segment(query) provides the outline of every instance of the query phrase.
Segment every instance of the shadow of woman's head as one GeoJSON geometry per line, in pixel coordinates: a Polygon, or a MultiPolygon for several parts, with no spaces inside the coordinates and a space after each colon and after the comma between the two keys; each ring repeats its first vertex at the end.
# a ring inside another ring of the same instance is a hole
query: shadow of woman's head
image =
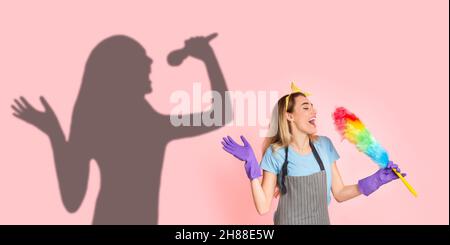
{"type": "Polygon", "coordinates": [[[99,43],[92,51],[86,63],[82,84],[80,91],[80,95],[87,94],[105,99],[113,99],[125,102],[136,97],[141,98],[147,93],[151,92],[149,76],[151,69],[152,60],[146,55],[146,51],[138,42],[131,38],[123,35],[116,35],[108,38],[99,43]]]}
{"type": "Polygon", "coordinates": [[[144,96],[152,91],[149,78],[152,60],[146,55],[146,51],[138,42],[131,38],[123,35],[116,35],[105,39],[98,44],[92,51],[89,56],[86,63],[81,85],[72,116],[71,132],[78,137],[84,138],[85,142],[91,142],[93,138],[100,138],[99,131],[110,132],[112,123],[120,123],[126,119],[125,112],[131,107],[136,108],[137,102],[144,101],[144,96]]]}

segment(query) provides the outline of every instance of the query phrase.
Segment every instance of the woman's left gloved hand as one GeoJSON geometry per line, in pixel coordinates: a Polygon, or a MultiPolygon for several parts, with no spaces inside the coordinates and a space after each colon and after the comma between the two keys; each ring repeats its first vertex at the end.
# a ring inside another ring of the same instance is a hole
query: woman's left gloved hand
{"type": "MultiPolygon", "coordinates": [[[[400,169],[399,169],[397,164],[395,164],[391,161],[390,160],[387,167],[382,169],[380,169],[375,173],[372,175],[358,181],[358,187],[361,193],[367,196],[376,191],[379,187],[392,181],[399,178],[394,172],[392,169],[396,169],[396,171],[400,173],[400,169]]],[[[401,173],[403,177],[406,176],[406,173],[401,173]]]]}
{"type": "Polygon", "coordinates": [[[261,176],[261,170],[252,148],[249,143],[244,136],[240,136],[242,141],[245,144],[242,146],[238,144],[229,136],[223,138],[222,145],[223,143],[223,149],[237,158],[242,161],[245,161],[245,170],[247,175],[250,180],[252,180],[261,176]]]}

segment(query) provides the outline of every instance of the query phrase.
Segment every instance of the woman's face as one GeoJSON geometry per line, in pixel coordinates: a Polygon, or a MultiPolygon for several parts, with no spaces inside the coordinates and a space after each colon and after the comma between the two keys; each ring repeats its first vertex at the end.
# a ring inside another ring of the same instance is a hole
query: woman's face
{"type": "Polygon", "coordinates": [[[302,96],[297,96],[295,99],[295,104],[293,112],[291,113],[288,112],[287,115],[288,120],[292,122],[294,127],[298,130],[307,134],[314,134],[317,132],[316,123],[316,113],[317,113],[312,104],[306,97],[302,96]]]}

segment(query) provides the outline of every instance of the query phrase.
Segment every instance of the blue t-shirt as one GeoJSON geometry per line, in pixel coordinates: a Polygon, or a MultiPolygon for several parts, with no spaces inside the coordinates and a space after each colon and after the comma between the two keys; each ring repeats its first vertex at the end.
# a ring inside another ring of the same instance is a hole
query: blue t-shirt
{"type": "MultiPolygon", "coordinates": [[[[318,162],[316,161],[312,152],[302,156],[289,146],[288,149],[288,176],[308,176],[321,171],[318,162]]],[[[317,140],[313,142],[314,145],[323,163],[326,172],[327,186],[327,199],[329,204],[331,200],[331,179],[332,175],[331,171],[331,167],[334,162],[340,158],[330,139],[325,136],[319,136],[317,140]]],[[[277,175],[280,173],[285,157],[285,147],[281,147],[274,153],[270,145],[265,152],[261,164],[262,169],[277,175]]]]}

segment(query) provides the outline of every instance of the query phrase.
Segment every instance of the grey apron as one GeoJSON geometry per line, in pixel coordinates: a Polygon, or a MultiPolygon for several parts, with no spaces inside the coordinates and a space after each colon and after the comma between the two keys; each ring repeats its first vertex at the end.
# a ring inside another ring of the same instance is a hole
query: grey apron
{"type": "Polygon", "coordinates": [[[330,225],[327,203],[327,192],[326,173],[322,161],[311,141],[309,143],[315,158],[320,167],[320,172],[307,176],[287,176],[288,152],[288,147],[286,147],[285,154],[285,161],[282,170],[278,177],[281,197],[280,198],[278,206],[274,216],[274,225],[330,225]],[[283,177],[285,181],[281,181],[283,177]]]}

